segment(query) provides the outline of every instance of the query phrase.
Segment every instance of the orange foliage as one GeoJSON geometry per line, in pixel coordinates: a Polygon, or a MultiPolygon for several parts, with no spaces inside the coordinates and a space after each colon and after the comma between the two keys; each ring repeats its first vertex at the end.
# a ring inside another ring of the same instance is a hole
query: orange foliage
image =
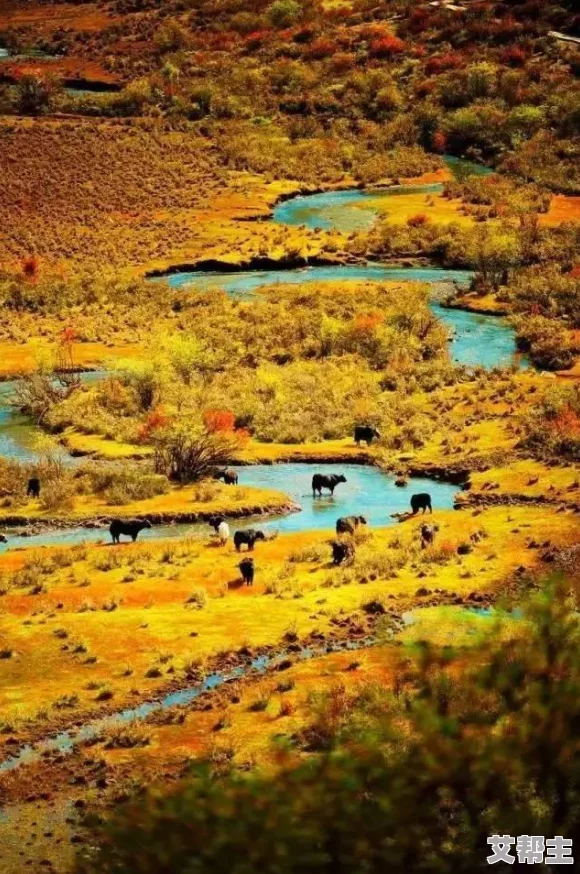
{"type": "Polygon", "coordinates": [[[338,47],[334,41],[328,38],[320,37],[310,44],[305,51],[305,57],[312,59],[320,59],[334,55],[338,47]]]}
{"type": "Polygon", "coordinates": [[[148,415],[138,434],[138,442],[147,442],[155,432],[166,428],[171,422],[171,418],[164,412],[163,407],[160,406],[151,411],[148,415]]]}
{"type": "Polygon", "coordinates": [[[246,429],[241,428],[235,430],[235,434],[238,444],[238,448],[244,448],[250,442],[251,438],[250,432],[246,429]]]}
{"type": "Polygon", "coordinates": [[[393,57],[404,52],[406,48],[405,42],[396,36],[388,35],[374,40],[370,43],[369,52],[371,56],[378,57],[393,57]]]}
{"type": "Polygon", "coordinates": [[[425,225],[429,223],[429,217],[424,214],[415,214],[417,215],[410,216],[407,220],[407,225],[412,228],[417,228],[425,225]]]}
{"type": "Polygon", "coordinates": [[[353,327],[355,332],[369,334],[374,333],[379,326],[384,323],[384,315],[377,311],[367,313],[358,315],[354,320],[353,327]]]}
{"type": "Polygon", "coordinates": [[[551,426],[554,431],[563,438],[580,437],[580,416],[568,405],[562,409],[555,419],[551,421],[551,426]]]}
{"type": "Polygon", "coordinates": [[[233,412],[229,410],[210,409],[203,412],[203,417],[204,425],[208,431],[212,433],[221,432],[230,432],[234,431],[235,425],[235,416],[233,412]]]}
{"type": "Polygon", "coordinates": [[[27,279],[34,281],[38,278],[39,270],[39,263],[36,256],[32,255],[22,260],[22,273],[27,279]]]}
{"type": "Polygon", "coordinates": [[[60,345],[63,346],[69,345],[77,340],[78,336],[76,329],[71,326],[67,326],[69,327],[64,328],[60,335],[59,340],[60,345]]]}

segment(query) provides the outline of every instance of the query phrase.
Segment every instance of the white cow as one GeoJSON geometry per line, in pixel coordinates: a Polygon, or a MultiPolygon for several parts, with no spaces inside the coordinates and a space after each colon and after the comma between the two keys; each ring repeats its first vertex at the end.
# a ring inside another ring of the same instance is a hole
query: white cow
{"type": "Polygon", "coordinates": [[[230,529],[228,524],[224,520],[219,525],[217,531],[220,541],[221,545],[225,546],[230,537],[230,529]]]}

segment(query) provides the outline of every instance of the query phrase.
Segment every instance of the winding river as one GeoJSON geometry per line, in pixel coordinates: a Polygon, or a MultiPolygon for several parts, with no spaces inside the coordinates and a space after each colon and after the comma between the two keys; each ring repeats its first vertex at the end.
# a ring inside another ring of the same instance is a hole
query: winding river
{"type": "MultiPolygon", "coordinates": [[[[280,283],[301,284],[317,282],[378,281],[411,281],[435,284],[468,284],[472,274],[466,270],[446,269],[432,266],[404,268],[373,263],[369,264],[321,266],[299,269],[214,273],[189,272],[177,273],[164,277],[171,287],[185,286],[202,289],[218,287],[235,296],[250,296],[261,287],[280,283]]],[[[490,368],[510,365],[516,361],[513,329],[504,319],[446,308],[434,299],[430,304],[431,308],[449,328],[452,359],[459,364],[490,368]]],[[[339,227],[336,222],[352,220],[347,216],[361,217],[360,205],[371,199],[397,197],[409,191],[438,191],[443,187],[439,184],[423,186],[395,186],[377,191],[339,191],[305,197],[296,197],[279,204],[274,211],[273,220],[290,224],[305,223],[312,227],[319,227],[326,222],[329,227],[339,227]]],[[[0,455],[27,462],[37,459],[34,443],[37,429],[9,403],[15,383],[0,383],[0,455]]],[[[445,160],[455,173],[487,173],[489,168],[448,156],[445,160]]],[[[91,382],[104,377],[102,372],[83,374],[84,381],[91,382]]],[[[292,489],[287,481],[279,486],[282,491],[292,494],[292,489]]],[[[78,539],[86,539],[91,532],[80,530],[78,539]]],[[[372,222],[376,219],[376,213],[371,211],[372,222]]],[[[315,524],[298,526],[313,528],[315,524]]],[[[177,531],[175,526],[166,533],[177,531]]],[[[59,532],[59,543],[63,535],[59,532]]]]}
{"type": "MultiPolygon", "coordinates": [[[[304,284],[313,282],[382,281],[417,282],[432,284],[468,285],[473,275],[470,271],[437,267],[396,267],[375,263],[320,266],[307,268],[239,271],[231,272],[178,272],[160,277],[173,288],[186,287],[201,289],[220,288],[233,296],[248,297],[261,287],[283,284],[304,284]]],[[[278,204],[273,211],[272,221],[288,225],[305,225],[310,228],[339,229],[347,232],[370,227],[377,219],[376,201],[387,202],[391,198],[411,193],[439,193],[444,186],[440,183],[423,185],[401,185],[375,190],[349,190],[294,197],[278,204]]],[[[448,309],[433,299],[430,305],[439,318],[449,326],[452,344],[451,355],[457,364],[488,367],[508,366],[521,360],[517,357],[513,330],[507,321],[498,317],[448,309]]],[[[445,155],[445,162],[456,176],[490,174],[489,168],[460,158],[445,155]]]]}
{"type": "MultiPolygon", "coordinates": [[[[316,530],[333,530],[337,517],[349,515],[364,515],[370,525],[379,526],[395,524],[390,513],[409,509],[410,494],[427,491],[431,494],[434,508],[451,509],[458,486],[423,477],[410,479],[406,487],[395,486],[393,477],[370,465],[281,463],[272,465],[252,465],[237,468],[241,485],[271,489],[284,493],[301,507],[301,511],[284,516],[245,518],[231,521],[231,529],[257,526],[270,534],[316,530]],[[343,473],[348,481],[338,486],[333,497],[325,493],[322,498],[312,498],[311,483],[313,472],[343,473]]],[[[0,544],[0,553],[19,545],[29,548],[45,546],[65,546],[86,542],[111,541],[107,529],[71,528],[45,531],[25,538],[10,536],[8,544],[0,544]]],[[[155,526],[140,533],[139,541],[156,540],[163,538],[182,538],[186,536],[208,537],[212,532],[207,524],[174,524],[155,526]]],[[[115,516],[115,507],[110,507],[107,514],[115,516]]]]}
{"type": "MultiPolygon", "coordinates": [[[[13,404],[17,381],[13,380],[0,383],[0,456],[27,463],[39,460],[35,445],[36,438],[39,432],[37,426],[32,423],[30,419],[19,411],[13,404]]],[[[106,372],[96,370],[80,374],[80,378],[84,383],[89,384],[97,382],[106,376],[106,372]]],[[[63,451],[63,456],[72,461],[71,457],[63,451]]]]}
{"type": "MultiPolygon", "coordinates": [[[[429,194],[439,194],[443,189],[443,183],[429,183],[414,185],[395,185],[387,187],[361,190],[353,189],[298,196],[281,202],[273,209],[273,221],[292,226],[305,226],[312,229],[335,230],[346,232],[365,230],[373,226],[379,215],[377,204],[387,205],[391,199],[406,195],[429,194]]],[[[467,160],[446,155],[444,161],[455,177],[470,175],[487,175],[492,172],[488,167],[467,160]]]]}
{"type": "MultiPolygon", "coordinates": [[[[204,290],[219,288],[234,296],[246,297],[260,288],[277,284],[300,284],[334,281],[411,281],[434,284],[441,283],[467,284],[472,275],[469,271],[433,267],[411,268],[397,268],[376,264],[360,265],[338,265],[286,270],[251,271],[218,273],[177,273],[164,278],[173,287],[185,286],[204,290]]],[[[505,320],[496,316],[478,314],[460,310],[446,308],[436,301],[430,301],[430,307],[449,328],[451,336],[451,354],[454,361],[459,364],[489,368],[501,366],[508,366],[517,361],[513,328],[505,320]]]]}

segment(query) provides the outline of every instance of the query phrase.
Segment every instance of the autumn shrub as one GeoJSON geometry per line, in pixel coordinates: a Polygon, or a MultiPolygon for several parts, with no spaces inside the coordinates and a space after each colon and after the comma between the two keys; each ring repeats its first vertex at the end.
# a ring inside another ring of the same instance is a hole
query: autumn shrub
{"type": "Polygon", "coordinates": [[[409,217],[407,220],[409,227],[415,228],[423,226],[429,222],[429,218],[426,214],[420,213],[409,217]]]}
{"type": "Polygon", "coordinates": [[[369,53],[371,57],[386,58],[392,58],[404,52],[406,48],[405,42],[399,38],[393,35],[387,35],[371,41],[369,47],[369,53]]]}
{"type": "Polygon", "coordinates": [[[565,332],[562,325],[556,321],[542,316],[518,316],[514,321],[516,328],[516,340],[520,350],[527,353],[536,366],[546,370],[560,370],[569,368],[573,364],[575,357],[575,348],[570,338],[565,332]]]}
{"type": "Polygon", "coordinates": [[[577,460],[580,458],[580,391],[576,385],[556,385],[545,390],[538,403],[532,407],[530,411],[522,417],[524,429],[523,445],[541,457],[565,457],[577,460]]]}
{"type": "Polygon", "coordinates": [[[76,482],[77,492],[102,496],[106,502],[112,505],[118,505],[146,499],[169,492],[170,484],[166,477],[154,473],[150,470],[131,464],[120,467],[116,465],[96,464],[86,464],[81,470],[76,482]]]}
{"type": "Polygon", "coordinates": [[[74,483],[71,476],[64,476],[44,483],[41,491],[40,500],[40,505],[43,510],[48,511],[63,511],[73,509],[76,491],[74,483]]]}

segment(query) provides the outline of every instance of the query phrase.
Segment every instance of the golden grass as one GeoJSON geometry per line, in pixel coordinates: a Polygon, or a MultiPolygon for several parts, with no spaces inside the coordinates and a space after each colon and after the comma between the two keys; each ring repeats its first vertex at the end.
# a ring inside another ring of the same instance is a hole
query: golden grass
{"type": "Polygon", "coordinates": [[[0,265],[10,269],[35,250],[42,269],[52,271],[73,264],[76,271],[100,269],[104,266],[137,273],[214,257],[241,264],[259,252],[277,258],[291,250],[314,256],[321,251],[324,235],[267,223],[242,222],[238,219],[267,214],[280,193],[297,190],[297,184],[284,182],[266,183],[262,178],[221,168],[207,140],[189,133],[166,131],[149,120],[127,122],[80,119],[74,121],[11,119],[1,122],[0,164],[11,168],[14,154],[19,155],[17,172],[4,174],[0,219],[5,229],[0,246],[0,265]],[[38,198],[37,181],[43,179],[42,197],[38,198]]]}
{"type": "MultiPolygon", "coordinates": [[[[45,360],[53,358],[58,350],[57,342],[46,337],[32,337],[24,343],[8,342],[0,342],[0,377],[13,377],[33,371],[38,365],[39,360],[45,360]]],[[[147,353],[143,346],[133,343],[110,345],[100,342],[83,342],[75,345],[75,362],[78,367],[88,369],[114,369],[120,360],[125,359],[142,357],[147,353]]],[[[56,324],[53,329],[54,337],[59,333],[56,324]]]]}
{"type": "Polygon", "coordinates": [[[408,220],[419,215],[425,215],[430,222],[435,223],[447,224],[453,222],[468,226],[475,224],[472,216],[464,215],[461,201],[448,199],[437,193],[410,193],[383,197],[379,196],[365,200],[361,207],[365,209],[374,209],[380,216],[384,216],[391,222],[398,224],[406,224],[408,220]]]}
{"type": "MultiPolygon", "coordinates": [[[[128,519],[135,516],[144,517],[154,514],[161,514],[178,518],[183,515],[196,513],[233,515],[249,508],[271,507],[275,509],[285,506],[290,501],[287,497],[277,491],[246,486],[227,486],[222,483],[212,481],[211,486],[212,493],[209,500],[201,500],[198,485],[172,487],[168,493],[139,501],[118,506],[109,504],[103,498],[93,495],[75,495],[73,508],[61,513],[50,510],[43,510],[37,500],[30,500],[18,510],[18,514],[35,521],[46,519],[62,518],[71,524],[77,522],[102,516],[116,516],[128,519]]],[[[0,525],[4,515],[0,511],[0,525]]]]}
{"type": "MultiPolygon", "coordinates": [[[[290,627],[302,638],[315,629],[328,633],[333,629],[332,617],[357,613],[363,600],[393,596],[392,606],[403,610],[426,600],[415,595],[421,585],[464,597],[473,591],[499,594],[511,573],[519,566],[537,566],[538,551],[526,548],[531,539],[551,540],[555,545],[569,542],[578,525],[575,517],[544,507],[501,507],[484,510],[475,517],[469,512],[437,512],[432,518],[440,524],[439,541],[448,545],[451,557],[445,564],[431,563],[427,554],[421,556],[426,572],[419,578],[415,563],[405,565],[395,577],[362,584],[329,567],[328,532],[285,535],[258,545],[254,554],[257,570],[254,588],[238,587],[237,555],[232,545],[221,548],[208,541],[160,542],[66,550],[23,551],[1,557],[0,568],[14,569],[15,563],[40,568],[52,555],[66,556],[38,571],[44,590],[38,595],[29,595],[29,587],[11,589],[2,597],[3,632],[16,655],[1,662],[0,710],[5,719],[33,718],[45,707],[52,722],[60,714],[50,706],[64,695],[79,695],[75,716],[102,706],[117,708],[134,699],[131,688],[148,695],[178,676],[192,658],[206,664],[223,650],[278,644],[290,627]],[[454,549],[481,529],[488,535],[466,556],[454,556],[454,549]],[[115,694],[105,706],[94,701],[98,693],[86,685],[103,684],[115,694]],[[193,591],[203,591],[207,602],[200,608],[186,603],[193,591]],[[160,669],[158,677],[144,677],[151,667],[160,669]],[[318,548],[312,555],[304,551],[314,546],[318,548]],[[74,654],[80,642],[84,652],[74,654]]],[[[375,554],[396,552],[417,541],[419,521],[415,520],[393,528],[375,530],[371,547],[375,554]]]]}

